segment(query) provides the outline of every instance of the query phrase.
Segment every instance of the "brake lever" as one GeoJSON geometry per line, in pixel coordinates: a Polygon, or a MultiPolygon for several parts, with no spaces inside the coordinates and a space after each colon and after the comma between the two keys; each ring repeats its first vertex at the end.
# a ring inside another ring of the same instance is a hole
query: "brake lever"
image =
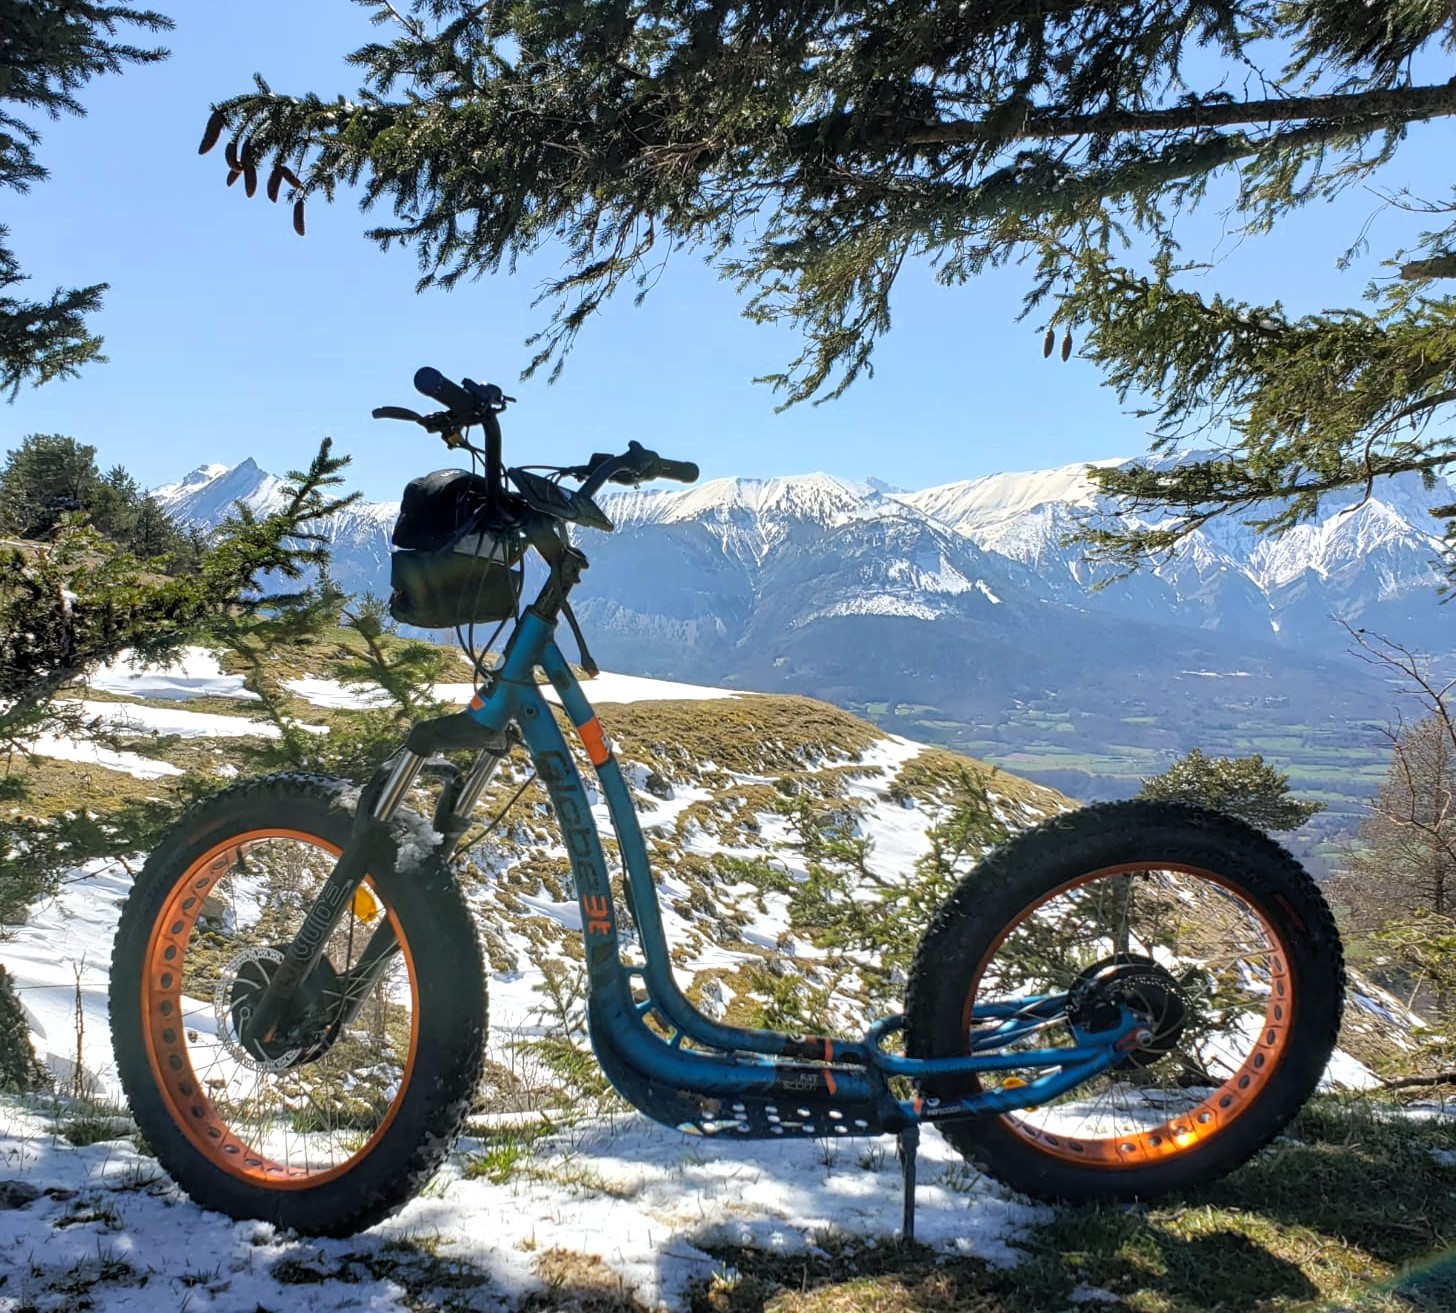
{"type": "Polygon", "coordinates": [[[448,409],[423,415],[411,409],[397,406],[376,407],[371,413],[374,418],[404,420],[417,423],[427,431],[440,436],[451,450],[465,449],[473,452],[478,450],[463,436],[459,421],[448,409]]]}
{"type": "MultiPolygon", "coordinates": [[[[564,468],[562,474],[584,482],[593,476],[603,464],[617,460],[617,456],[604,453],[594,453],[586,465],[564,468]]],[[[607,482],[634,487],[642,482],[642,476],[630,468],[623,468],[608,477],[607,482]]]]}

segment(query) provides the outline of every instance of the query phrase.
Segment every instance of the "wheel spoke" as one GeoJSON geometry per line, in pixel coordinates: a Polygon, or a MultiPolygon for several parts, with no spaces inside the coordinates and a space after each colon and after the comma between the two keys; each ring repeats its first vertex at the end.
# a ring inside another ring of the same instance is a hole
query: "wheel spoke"
{"type": "MultiPolygon", "coordinates": [[[[1154,1039],[1102,1075],[1035,1108],[1006,1115],[1005,1120],[1046,1147],[1048,1135],[1069,1155],[1097,1151],[1114,1158],[1131,1146],[1140,1153],[1163,1149],[1189,1112],[1203,1104],[1212,1052],[1217,1053],[1227,1081],[1249,1061],[1270,1006],[1272,963],[1279,947],[1257,910],[1200,872],[1154,868],[1116,871],[1085,879],[1031,907],[1002,939],[980,974],[1001,992],[1012,982],[1018,992],[1068,992],[1068,1014],[1015,1037],[1006,1050],[1055,1047],[1058,1039],[1041,1031],[1061,1025],[1061,1043],[1072,1043],[1069,1020],[1089,1037],[1116,1025],[1124,1006],[1144,1017],[1154,1039]]],[[[1041,1073],[1028,1068],[1027,1080],[1041,1073]]]]}
{"type": "MultiPolygon", "coordinates": [[[[178,882],[173,908],[163,919],[179,927],[179,960],[170,991],[157,984],[158,1006],[173,1006],[181,1022],[181,1038],[168,1028],[158,1038],[168,1046],[167,1067],[177,1072],[173,1098],[199,1126],[197,1139],[218,1144],[230,1167],[251,1155],[262,1177],[310,1178],[334,1173],[362,1153],[407,1085],[406,1058],[415,1024],[411,988],[398,980],[403,955],[396,955],[374,982],[372,996],[330,1044],[324,1030],[343,1000],[333,981],[353,964],[360,936],[352,907],[325,946],[320,966],[300,990],[294,1006],[304,1014],[302,1035],[265,1044],[262,1056],[241,1044],[239,1024],[270,976],[336,859],[335,850],[303,834],[258,832],[236,841],[211,863],[205,890],[199,889],[195,869],[178,882]],[[291,1056],[320,1043],[327,1048],[310,1062],[291,1056]]],[[[388,914],[371,882],[371,898],[388,914]]]]}

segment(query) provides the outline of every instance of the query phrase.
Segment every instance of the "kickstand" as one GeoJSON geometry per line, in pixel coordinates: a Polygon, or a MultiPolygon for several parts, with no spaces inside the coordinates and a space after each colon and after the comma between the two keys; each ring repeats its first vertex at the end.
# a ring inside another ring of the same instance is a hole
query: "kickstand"
{"type": "Polygon", "coordinates": [[[901,1161],[903,1189],[902,1243],[908,1245],[915,1242],[916,1172],[916,1161],[919,1138],[919,1124],[911,1123],[900,1130],[898,1137],[897,1154],[901,1161]]]}

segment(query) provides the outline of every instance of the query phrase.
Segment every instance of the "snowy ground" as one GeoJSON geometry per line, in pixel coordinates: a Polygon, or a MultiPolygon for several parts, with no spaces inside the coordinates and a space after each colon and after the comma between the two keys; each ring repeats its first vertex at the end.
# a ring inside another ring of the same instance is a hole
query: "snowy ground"
{"type": "Polygon", "coordinates": [[[92,673],[87,682],[91,688],[120,695],[152,699],[188,700],[207,696],[257,700],[257,695],[245,689],[243,676],[224,674],[214,653],[199,647],[187,647],[175,663],[163,668],[139,666],[125,657],[92,673]]]}
{"type": "Polygon", "coordinates": [[[30,746],[31,751],[38,756],[123,772],[139,779],[152,779],[183,774],[182,770],[168,762],[143,756],[137,753],[112,749],[91,742],[70,740],[47,734],[35,736],[30,746]]]}
{"type": "MultiPolygon", "coordinates": [[[[813,1142],[719,1142],[686,1137],[633,1116],[582,1124],[536,1145],[530,1159],[502,1184],[461,1176],[474,1142],[468,1140],[423,1195],[387,1222],[345,1241],[304,1240],[259,1223],[237,1222],[197,1208],[125,1139],[75,1148],[55,1134],[47,1115],[0,1103],[0,1181],[34,1187],[37,1197],[0,1217],[0,1310],[69,1311],[88,1276],[98,1281],[86,1294],[99,1313],[186,1308],[188,1312],[247,1313],[281,1308],[407,1310],[410,1258],[417,1246],[481,1281],[467,1308],[507,1309],[542,1284],[541,1257],[556,1249],[597,1257],[642,1304],[681,1309],[687,1286],[722,1269],[700,1246],[728,1242],[799,1252],[824,1231],[889,1239],[899,1226],[899,1177],[894,1156],[870,1141],[822,1146],[813,1142]],[[310,1268],[307,1294],[297,1289],[299,1265],[310,1268]]],[[[922,1150],[918,1224],[919,1238],[947,1250],[1005,1263],[1014,1257],[1006,1242],[1048,1212],[1012,1200],[987,1181],[967,1182],[959,1161],[933,1136],[922,1150]]]]}
{"type": "MultiPolygon", "coordinates": [[[[0,1275],[0,1312],[69,1310],[81,1284],[96,1280],[86,1295],[102,1313],[175,1308],[245,1313],[300,1305],[292,1280],[302,1263],[322,1280],[307,1292],[311,1310],[406,1310],[410,1284],[429,1275],[411,1272],[403,1241],[428,1242],[429,1251],[479,1281],[471,1308],[507,1309],[540,1283],[540,1255],[557,1248],[598,1257],[642,1303],[680,1309],[689,1283],[711,1276],[719,1265],[700,1247],[718,1241],[797,1252],[823,1232],[892,1239],[901,1223],[898,1169],[890,1140],[734,1142],[689,1137],[629,1113],[584,1122],[536,1143],[503,1183],[464,1175],[480,1144],[467,1138],[433,1184],[394,1218],[349,1241],[307,1241],[199,1210],[126,1138],[76,1148],[56,1133],[57,1117],[44,1106],[0,1100],[0,1275]],[[19,1208],[3,1210],[7,1181],[36,1196],[19,1208]]],[[[83,1084],[104,1100],[118,1097],[105,1008],[110,941],[130,877],[116,864],[96,864],[70,881],[0,948],[42,1054],[63,1089],[71,1086],[79,1058],[83,1084]]],[[[972,1173],[934,1133],[922,1148],[917,1236],[948,1251],[1012,1262],[1009,1241],[1045,1214],[972,1173]]],[[[491,978],[494,1050],[530,1027],[530,980],[516,973],[491,978]]]]}

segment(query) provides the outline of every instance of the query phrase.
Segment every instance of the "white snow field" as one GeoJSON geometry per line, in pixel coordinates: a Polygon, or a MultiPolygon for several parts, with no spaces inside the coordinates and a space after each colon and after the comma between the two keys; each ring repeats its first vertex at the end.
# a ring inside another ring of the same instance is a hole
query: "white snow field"
{"type": "Polygon", "coordinates": [[[140,665],[125,657],[92,673],[87,682],[91,688],[117,694],[142,698],[186,700],[205,696],[257,700],[257,695],[244,688],[244,676],[225,674],[212,651],[199,647],[187,647],[177,661],[163,668],[140,665]]]}
{"type": "Polygon", "coordinates": [[[180,708],[133,705],[82,699],[79,704],[84,715],[89,719],[99,720],[107,731],[124,736],[177,736],[185,738],[250,736],[277,737],[279,732],[275,725],[243,716],[193,711],[180,708]]]}
{"type": "Polygon", "coordinates": [[[43,734],[35,737],[30,747],[34,754],[43,757],[124,772],[140,779],[152,779],[183,774],[181,769],[165,761],[148,758],[136,753],[108,748],[98,744],[61,738],[51,734],[43,734]]]}
{"type": "MultiPolygon", "coordinates": [[[[287,1309],[397,1311],[419,1308],[398,1280],[369,1272],[384,1259],[391,1267],[411,1240],[482,1282],[467,1308],[506,1309],[543,1284],[538,1259],[556,1248],[598,1258],[632,1296],[648,1307],[683,1308],[687,1286],[724,1269],[699,1246],[724,1242],[801,1253],[823,1232],[889,1239],[900,1225],[899,1174],[893,1151],[861,1167],[859,1156],[867,1144],[694,1140],[631,1115],[578,1126],[536,1146],[528,1172],[498,1184],[461,1175],[470,1140],[422,1195],[391,1219],[349,1240],[310,1240],[198,1209],[125,1139],[76,1148],[54,1134],[46,1116],[0,1104],[0,1179],[31,1183],[44,1193],[24,1208],[0,1213],[0,1310],[34,1309],[54,1313],[75,1308],[70,1294],[46,1292],[101,1264],[127,1265],[88,1292],[88,1307],[100,1313],[150,1313],[176,1309],[229,1313],[287,1309]],[[305,1289],[288,1280],[285,1266],[313,1268],[305,1289]]],[[[1016,1257],[1006,1242],[1050,1211],[1018,1202],[987,1182],[968,1190],[935,1182],[955,1178],[959,1161],[936,1137],[922,1148],[917,1237],[944,1250],[1007,1264],[1016,1257]]]]}
{"type": "MultiPolygon", "coordinates": [[[[671,700],[712,700],[739,697],[736,692],[703,686],[604,672],[583,683],[583,689],[592,703],[623,703],[671,700]]],[[[367,708],[384,704],[389,698],[379,690],[341,684],[335,680],[317,677],[301,677],[283,682],[289,691],[313,704],[329,708],[367,708]]],[[[475,690],[475,685],[468,682],[447,682],[433,686],[433,695],[448,703],[467,704],[475,690]]],[[[559,702],[558,696],[551,685],[542,685],[543,694],[549,701],[559,702]]]]}

